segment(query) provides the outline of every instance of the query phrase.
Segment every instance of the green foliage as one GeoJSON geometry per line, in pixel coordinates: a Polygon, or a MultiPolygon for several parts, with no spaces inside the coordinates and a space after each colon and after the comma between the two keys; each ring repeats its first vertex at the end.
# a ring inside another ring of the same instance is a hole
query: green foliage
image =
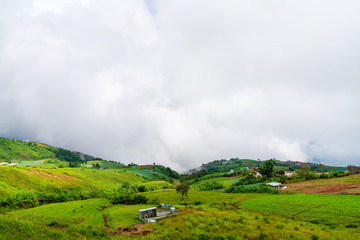
{"type": "Polygon", "coordinates": [[[94,163],[96,164],[92,164],[93,168],[98,169],[100,169],[100,164],[98,163],[94,163]]]}
{"type": "Polygon", "coordinates": [[[240,177],[238,181],[233,184],[234,186],[245,185],[254,184],[264,182],[264,179],[260,178],[255,178],[255,176],[251,174],[245,174],[244,177],[241,178],[240,177]]]}
{"type": "Polygon", "coordinates": [[[37,160],[42,159],[55,158],[55,154],[51,151],[45,146],[34,142],[27,142],[10,139],[2,138],[0,136],[0,160],[37,160]]]}
{"type": "Polygon", "coordinates": [[[182,183],[177,186],[176,187],[176,191],[177,193],[181,193],[182,194],[182,198],[183,200],[185,195],[186,197],[190,186],[191,185],[187,182],[183,182],[185,183],[182,183]]]}
{"type": "Polygon", "coordinates": [[[80,162],[70,162],[69,165],[70,168],[75,168],[80,167],[80,162]]]}
{"type": "Polygon", "coordinates": [[[344,177],[349,175],[350,174],[344,171],[338,171],[340,172],[320,173],[322,174],[311,172],[300,172],[297,174],[290,177],[287,177],[286,180],[287,183],[293,182],[297,182],[306,180],[321,179],[327,179],[339,177],[344,177]]]}
{"type": "Polygon", "coordinates": [[[147,203],[147,199],[144,195],[136,194],[124,194],[126,195],[121,194],[117,194],[112,197],[111,202],[114,204],[124,204],[128,205],[139,204],[145,204],[147,203]]]}
{"type": "Polygon", "coordinates": [[[274,172],[273,168],[274,168],[273,160],[268,160],[263,163],[262,167],[259,168],[259,172],[264,176],[267,176],[269,178],[273,177],[274,172]]]}
{"type": "Polygon", "coordinates": [[[215,181],[204,181],[206,182],[202,182],[195,187],[201,191],[206,191],[222,189],[224,188],[224,185],[222,183],[215,181]]]}
{"type": "Polygon", "coordinates": [[[233,186],[225,190],[225,192],[230,193],[269,193],[276,194],[280,192],[279,190],[275,189],[270,186],[262,185],[258,186],[256,185],[248,186],[240,185],[238,186],[233,186]]]}
{"type": "Polygon", "coordinates": [[[55,150],[54,150],[56,158],[57,158],[63,161],[72,162],[81,162],[83,161],[80,156],[81,155],[74,152],[65,149],[59,148],[55,150]]]}
{"type": "Polygon", "coordinates": [[[19,193],[11,195],[5,196],[0,197],[0,206],[2,211],[9,211],[20,208],[30,208],[46,204],[56,203],[61,202],[65,202],[77,200],[82,200],[92,198],[91,194],[87,193],[75,192],[71,192],[49,193],[51,194],[36,192],[30,192],[26,193],[19,193]]]}
{"type": "Polygon", "coordinates": [[[161,165],[154,165],[152,169],[153,169],[153,171],[159,172],[168,176],[169,177],[177,179],[180,179],[181,175],[175,171],[168,167],[165,167],[161,165]]]}
{"type": "MultiPolygon", "coordinates": [[[[259,168],[265,164],[265,162],[258,160],[244,159],[232,158],[228,160],[223,159],[221,160],[216,160],[202,165],[200,170],[195,171],[191,171],[191,174],[184,175],[181,177],[185,180],[197,179],[201,178],[203,179],[208,175],[215,174],[220,177],[221,176],[232,176],[237,175],[241,172],[245,170],[245,168],[258,167],[259,168]],[[229,171],[233,170],[233,172],[229,171]]],[[[308,166],[311,171],[325,172],[338,171],[344,171],[347,169],[345,167],[323,166],[325,165],[301,163],[289,161],[284,162],[279,160],[272,159],[267,161],[272,161],[273,165],[273,170],[295,171],[301,169],[302,166],[308,166]]],[[[269,178],[272,176],[264,174],[269,178]]]]}
{"type": "Polygon", "coordinates": [[[152,191],[165,189],[169,189],[173,188],[173,185],[168,182],[164,181],[152,181],[148,182],[140,184],[141,185],[137,187],[139,192],[142,192],[139,190],[140,186],[142,191],[143,192],[147,192],[152,191]]]}

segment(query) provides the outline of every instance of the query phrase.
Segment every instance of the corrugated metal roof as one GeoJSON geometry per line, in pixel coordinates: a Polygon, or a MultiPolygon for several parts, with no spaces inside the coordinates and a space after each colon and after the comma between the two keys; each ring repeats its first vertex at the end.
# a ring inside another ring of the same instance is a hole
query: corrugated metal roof
{"type": "Polygon", "coordinates": [[[156,207],[152,207],[154,208],[142,209],[138,211],[140,212],[147,211],[156,209],[156,207]]]}
{"type": "Polygon", "coordinates": [[[272,182],[271,183],[267,183],[267,185],[276,186],[280,186],[281,184],[282,183],[272,182]]]}

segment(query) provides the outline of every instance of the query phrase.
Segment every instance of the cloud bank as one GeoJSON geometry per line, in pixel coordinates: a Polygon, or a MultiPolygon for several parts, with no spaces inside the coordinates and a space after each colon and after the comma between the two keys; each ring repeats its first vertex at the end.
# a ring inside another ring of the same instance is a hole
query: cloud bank
{"type": "Polygon", "coordinates": [[[0,11],[0,134],[5,137],[39,140],[54,145],[125,163],[135,162],[141,164],[156,162],[183,171],[213,160],[232,157],[262,159],[276,158],[282,160],[319,161],[338,165],[360,164],[359,94],[360,86],[360,29],[357,24],[360,20],[357,10],[360,6],[359,1],[277,1],[273,0],[253,1],[207,1],[129,0],[125,1],[65,0],[52,1],[38,0],[24,1],[4,1],[0,11]]]}

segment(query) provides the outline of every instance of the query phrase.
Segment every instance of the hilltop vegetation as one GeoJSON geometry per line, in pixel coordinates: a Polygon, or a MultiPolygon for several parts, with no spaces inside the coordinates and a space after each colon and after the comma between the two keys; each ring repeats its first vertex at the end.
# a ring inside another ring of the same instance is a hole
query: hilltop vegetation
{"type": "MultiPolygon", "coordinates": [[[[191,178],[204,176],[205,175],[217,173],[227,173],[231,171],[238,172],[243,170],[247,168],[258,168],[263,167],[264,161],[247,159],[232,158],[228,160],[224,159],[220,160],[216,160],[205,164],[202,164],[200,168],[196,169],[190,170],[190,174],[191,178]]],[[[313,163],[307,163],[288,161],[283,161],[272,159],[274,164],[274,170],[278,170],[291,171],[301,170],[304,168],[308,168],[309,171],[323,172],[340,171],[344,171],[347,169],[344,167],[327,166],[313,163]]]]}

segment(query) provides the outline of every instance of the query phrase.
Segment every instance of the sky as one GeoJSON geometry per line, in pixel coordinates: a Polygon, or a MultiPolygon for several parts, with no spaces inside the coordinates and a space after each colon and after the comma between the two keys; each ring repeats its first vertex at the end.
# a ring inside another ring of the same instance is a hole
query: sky
{"type": "Polygon", "coordinates": [[[318,162],[334,165],[360,164],[360,53],[359,0],[303,0],[230,0],[226,1],[186,0],[52,0],[2,0],[0,11],[0,136],[21,139],[33,139],[53,145],[124,163],[151,164],[162,164],[183,172],[213,160],[234,158],[271,159],[318,162]]]}

